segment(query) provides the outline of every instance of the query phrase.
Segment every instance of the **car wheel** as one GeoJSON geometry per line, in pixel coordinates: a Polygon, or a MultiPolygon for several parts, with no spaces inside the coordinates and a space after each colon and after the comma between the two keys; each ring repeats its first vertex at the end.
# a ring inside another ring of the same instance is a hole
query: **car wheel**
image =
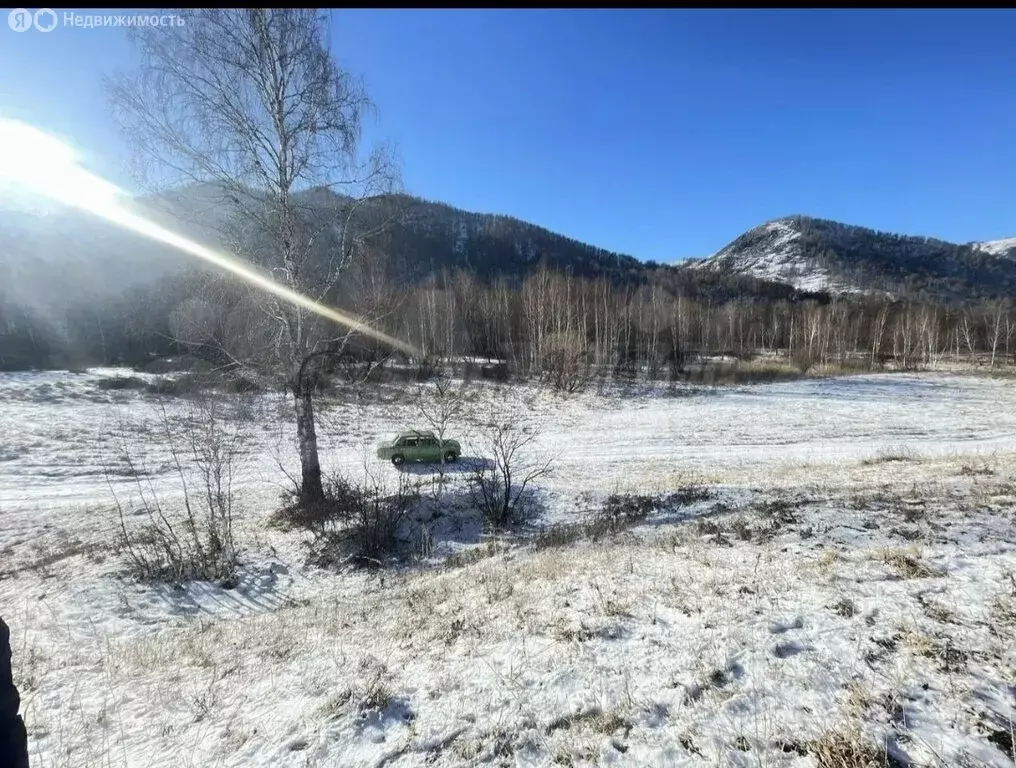
{"type": "Polygon", "coordinates": [[[446,463],[454,463],[458,457],[456,453],[452,451],[448,451],[445,455],[444,459],[446,463]]]}
{"type": "Polygon", "coordinates": [[[399,466],[403,464],[405,460],[402,455],[394,455],[391,459],[392,465],[399,466]]]}

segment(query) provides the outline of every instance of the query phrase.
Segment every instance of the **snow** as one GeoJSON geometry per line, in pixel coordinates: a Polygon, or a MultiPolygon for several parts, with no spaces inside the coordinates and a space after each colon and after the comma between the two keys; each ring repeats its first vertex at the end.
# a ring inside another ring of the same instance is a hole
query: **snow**
{"type": "MultiPolygon", "coordinates": [[[[155,588],[125,581],[112,541],[111,490],[129,499],[136,478],[107,475],[125,422],[168,505],[175,498],[167,448],[143,429],[159,421],[162,404],[134,390],[100,390],[97,381],[129,371],[0,375],[0,611],[10,624],[35,766],[268,766],[649,765],[816,766],[806,744],[831,733],[851,733],[924,766],[1012,766],[1014,757],[999,747],[1016,715],[1011,683],[1016,656],[1016,530],[1016,388],[1009,379],[936,374],[858,376],[726,389],[606,390],[565,398],[531,387],[470,386],[470,414],[452,430],[470,456],[482,455],[476,427],[488,402],[507,396],[541,428],[535,452],[555,458],[555,473],[541,482],[540,528],[586,520],[614,490],[662,494],[694,483],[708,489],[708,498],[654,511],[641,525],[611,539],[538,549],[526,537],[482,539],[479,528],[453,509],[429,521],[436,555],[381,574],[321,570],[305,563],[305,535],[265,525],[295,462],[287,403],[270,396],[247,401],[238,415],[246,446],[237,480],[243,570],[234,589],[208,584],[155,588]],[[459,567],[441,567],[440,555],[475,548],[477,560],[459,567]]],[[[374,443],[418,422],[412,397],[390,391],[321,402],[322,462],[356,476],[366,464],[394,479],[397,469],[372,462],[374,443]]],[[[162,403],[174,419],[186,412],[186,400],[162,403]]],[[[462,489],[467,473],[454,469],[450,488],[462,489]]],[[[427,481],[428,468],[410,468],[410,475],[427,481]]]]}
{"type": "Polygon", "coordinates": [[[747,247],[729,245],[702,261],[693,265],[695,269],[727,270],[759,279],[785,283],[799,290],[808,292],[859,293],[857,288],[834,278],[829,270],[803,258],[798,243],[801,235],[788,220],[777,220],[764,224],[759,228],[766,236],[764,243],[747,247]]]}
{"type": "Polygon", "coordinates": [[[1011,250],[1016,249],[1016,237],[983,242],[975,244],[975,247],[982,251],[998,256],[1003,256],[1008,254],[1011,250]]]}

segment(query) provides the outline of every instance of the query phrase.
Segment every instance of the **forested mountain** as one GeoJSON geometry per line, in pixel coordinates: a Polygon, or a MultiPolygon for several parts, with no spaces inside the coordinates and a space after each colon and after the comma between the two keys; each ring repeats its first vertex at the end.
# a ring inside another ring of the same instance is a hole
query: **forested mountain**
{"type": "Polygon", "coordinates": [[[765,223],[746,232],[709,258],[688,264],[692,268],[728,275],[740,274],[787,283],[800,289],[835,293],[884,295],[897,298],[922,297],[961,302],[985,298],[1012,296],[1016,291],[1016,259],[1011,256],[1016,240],[961,245],[925,237],[896,234],[805,216],[793,216],[765,223]]]}
{"type": "MultiPolygon", "coordinates": [[[[883,317],[876,306],[942,305],[951,325],[940,332],[972,350],[977,337],[1000,339],[1001,310],[983,309],[987,300],[1011,297],[1016,285],[1016,240],[957,245],[927,238],[897,235],[806,217],[779,219],[749,231],[707,260],[665,266],[597,248],[511,217],[470,212],[400,194],[355,201],[323,188],[302,192],[296,200],[325,260],[352,237],[363,240],[332,302],[346,310],[383,321],[391,332],[417,338],[427,349],[495,354],[507,342],[536,366],[521,329],[522,315],[535,312],[554,334],[585,317],[568,342],[592,332],[599,348],[604,344],[601,325],[613,330],[617,312],[623,317],[624,349],[635,343],[628,322],[670,335],[653,342],[676,350],[689,342],[690,317],[696,317],[696,349],[735,342],[739,350],[756,339],[765,346],[779,346],[782,329],[797,333],[797,321],[778,319],[796,306],[824,306],[838,298],[865,305],[863,316],[883,317]],[[981,332],[946,306],[976,306],[981,332]],[[559,275],[564,296],[532,291],[547,284],[547,275],[559,275]],[[562,319],[543,314],[547,302],[562,319]]],[[[246,322],[228,308],[238,301],[235,281],[217,279],[195,260],[79,212],[0,212],[0,369],[138,360],[179,350],[180,327],[197,311],[222,333],[230,322],[246,322]]],[[[258,247],[245,240],[244,211],[259,204],[256,196],[231,200],[215,187],[203,186],[136,201],[166,226],[259,264],[258,247]]]]}
{"type": "Polygon", "coordinates": [[[1016,237],[983,242],[973,244],[976,249],[995,255],[1006,256],[1012,259],[1016,259],[1016,237]]]}

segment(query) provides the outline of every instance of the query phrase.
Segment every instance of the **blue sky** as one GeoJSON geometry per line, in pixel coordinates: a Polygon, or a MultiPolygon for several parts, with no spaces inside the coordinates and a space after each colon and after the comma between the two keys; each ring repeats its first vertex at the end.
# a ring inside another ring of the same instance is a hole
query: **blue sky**
{"type": "MultiPolygon", "coordinates": [[[[751,226],[782,215],[803,213],[894,231],[965,241],[1016,235],[1016,11],[450,11],[335,11],[335,50],[341,64],[362,76],[380,112],[367,134],[396,143],[408,192],[470,210],[510,214],[599,246],[658,261],[708,255],[751,226]]],[[[0,111],[74,138],[95,168],[120,179],[121,149],[100,88],[101,77],[130,62],[127,44],[117,29],[58,28],[50,33],[15,33],[0,27],[0,111]]]]}

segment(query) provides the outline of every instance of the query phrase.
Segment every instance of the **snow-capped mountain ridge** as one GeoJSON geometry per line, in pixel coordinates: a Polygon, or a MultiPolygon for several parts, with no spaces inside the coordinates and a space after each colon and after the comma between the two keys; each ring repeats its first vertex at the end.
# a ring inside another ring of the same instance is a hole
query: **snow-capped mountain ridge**
{"type": "Polygon", "coordinates": [[[802,291],[834,291],[851,292],[850,286],[838,283],[828,269],[812,263],[803,255],[800,241],[803,234],[793,226],[793,216],[767,222],[746,233],[714,254],[692,267],[746,274],[759,279],[770,280],[789,284],[802,291]]]}
{"type": "Polygon", "coordinates": [[[920,294],[955,300],[1011,294],[1016,288],[1016,238],[978,243],[958,244],[932,238],[883,232],[833,221],[797,215],[770,220],[746,232],[708,258],[689,264],[691,268],[786,283],[802,291],[819,291],[842,295],[865,295],[899,297],[920,294]]]}
{"type": "Polygon", "coordinates": [[[1012,237],[997,240],[975,243],[974,247],[984,252],[994,255],[1016,257],[1016,237],[1012,237]]]}

